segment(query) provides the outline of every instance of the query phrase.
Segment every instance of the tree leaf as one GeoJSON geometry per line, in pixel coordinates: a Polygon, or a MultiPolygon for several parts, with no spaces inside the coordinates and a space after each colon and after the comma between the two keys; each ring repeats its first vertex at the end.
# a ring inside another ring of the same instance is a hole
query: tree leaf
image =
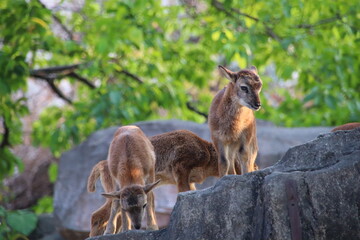
{"type": "Polygon", "coordinates": [[[57,178],[58,172],[58,164],[56,163],[51,163],[48,170],[49,179],[51,183],[55,183],[55,182],[57,178]]]}
{"type": "Polygon", "coordinates": [[[37,217],[35,214],[25,210],[17,210],[19,211],[15,211],[9,212],[7,213],[6,220],[9,226],[13,229],[21,233],[21,234],[28,235],[35,229],[37,222],[37,217]]]}

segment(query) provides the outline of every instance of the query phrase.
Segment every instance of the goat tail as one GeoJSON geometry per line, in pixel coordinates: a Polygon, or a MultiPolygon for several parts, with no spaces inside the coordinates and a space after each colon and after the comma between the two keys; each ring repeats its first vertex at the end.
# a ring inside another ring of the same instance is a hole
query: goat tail
{"type": "Polygon", "coordinates": [[[106,164],[106,160],[101,160],[103,161],[98,162],[93,168],[88,178],[87,188],[88,192],[95,192],[96,186],[96,182],[100,177],[104,163],[105,162],[106,164]]]}

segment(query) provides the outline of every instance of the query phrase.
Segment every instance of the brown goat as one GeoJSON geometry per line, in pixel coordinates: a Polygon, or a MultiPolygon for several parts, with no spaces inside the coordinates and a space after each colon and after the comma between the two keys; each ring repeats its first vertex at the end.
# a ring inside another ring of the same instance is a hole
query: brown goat
{"type": "Polygon", "coordinates": [[[217,155],[212,143],[202,139],[190,131],[184,130],[177,130],[175,131],[169,132],[150,137],[150,141],[154,147],[156,158],[155,171],[156,169],[156,179],[160,179],[162,184],[176,184],[179,192],[192,190],[196,190],[194,183],[202,183],[208,176],[218,176],[217,161],[217,155]]]}
{"type": "MultiPolygon", "coordinates": [[[[176,184],[179,192],[191,190],[195,190],[194,183],[201,183],[209,176],[218,176],[217,155],[212,143],[206,141],[189,131],[185,130],[174,131],[150,137],[150,141],[154,147],[156,157],[155,172],[156,178],[161,180],[160,184],[176,184]]],[[[94,190],[96,180],[100,177],[103,186],[106,191],[113,186],[109,171],[107,167],[107,161],[104,160],[95,165],[88,179],[88,190],[94,190]]],[[[107,201],[101,208],[93,213],[91,220],[91,229],[90,236],[100,235],[104,232],[106,224],[109,218],[111,203],[107,201]]]]}
{"type": "MultiPolygon", "coordinates": [[[[105,193],[101,195],[112,199],[111,210],[107,226],[104,234],[112,234],[116,229],[114,222],[120,206],[121,206],[122,231],[130,230],[133,226],[136,230],[141,228],[141,223],[144,213],[146,207],[148,229],[154,230],[158,229],[156,222],[154,210],[154,196],[152,190],[159,182],[155,182],[155,154],[152,145],[141,129],[135,126],[126,126],[118,128],[110,145],[107,161],[108,166],[112,179],[116,182],[121,191],[116,191],[117,189],[113,186],[113,193],[105,193]]],[[[109,179],[104,177],[103,179],[109,179]]]]}
{"type": "Polygon", "coordinates": [[[253,111],[259,110],[261,106],[259,96],[262,86],[262,82],[258,75],[256,68],[252,66],[250,69],[246,69],[235,73],[222,66],[218,66],[223,75],[230,80],[226,87],[217,93],[211,104],[209,115],[209,125],[213,142],[218,155],[218,159],[219,177],[229,174],[242,174],[250,172],[256,169],[255,161],[258,149],[256,134],[256,124],[253,111]]]}
{"type": "Polygon", "coordinates": [[[331,132],[333,132],[341,130],[350,130],[360,127],[360,122],[351,122],[353,123],[349,123],[338,126],[331,130],[331,132]]]}

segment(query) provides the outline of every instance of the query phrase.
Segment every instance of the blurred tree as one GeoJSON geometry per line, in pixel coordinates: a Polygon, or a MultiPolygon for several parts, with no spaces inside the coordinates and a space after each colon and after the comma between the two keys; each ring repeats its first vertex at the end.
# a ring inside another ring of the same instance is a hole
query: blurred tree
{"type": "Polygon", "coordinates": [[[27,78],[32,77],[45,82],[56,95],[65,101],[66,105],[59,107],[50,107],[43,112],[33,128],[34,143],[49,147],[57,157],[63,151],[78,143],[96,129],[143,120],[159,118],[178,118],[204,122],[203,116],[194,112],[207,113],[213,95],[209,87],[218,63],[227,64],[234,62],[241,68],[251,65],[257,66],[264,81],[263,108],[256,116],[287,126],[331,125],[360,120],[360,82],[357,78],[360,74],[360,30],[360,5],[354,0],[325,2],[320,0],[308,1],[301,0],[281,1],[235,1],[231,0],[183,1],[179,4],[167,4],[154,0],[129,0],[85,1],[82,7],[68,11],[50,10],[39,0],[5,0],[0,2],[0,114],[3,127],[0,146],[0,178],[11,172],[15,165],[21,162],[10,153],[9,146],[21,142],[21,117],[28,113],[24,98],[15,93],[26,91],[27,78]],[[59,87],[59,83],[66,78],[76,90],[75,97],[66,96],[59,87]],[[274,83],[295,82],[294,89],[273,89],[274,83]],[[270,66],[275,69],[277,81],[264,74],[270,66]]]}
{"type": "Polygon", "coordinates": [[[268,119],[280,125],[291,126],[336,125],[352,121],[359,121],[360,115],[360,56],[359,52],[360,42],[360,5],[355,1],[294,1],[236,1],[228,0],[222,1],[212,0],[201,18],[207,24],[212,27],[202,27],[211,51],[225,54],[226,62],[236,61],[241,68],[252,64],[258,67],[263,74],[269,64],[275,67],[276,75],[282,82],[293,79],[294,87],[291,92],[285,89],[272,88],[274,82],[262,74],[265,83],[263,98],[263,109],[256,117],[268,119]],[[273,103],[272,99],[278,102],[273,103]]]}

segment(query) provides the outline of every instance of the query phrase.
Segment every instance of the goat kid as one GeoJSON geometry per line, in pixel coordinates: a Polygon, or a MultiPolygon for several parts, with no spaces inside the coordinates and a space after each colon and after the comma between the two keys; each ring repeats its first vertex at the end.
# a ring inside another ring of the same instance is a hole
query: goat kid
{"type": "Polygon", "coordinates": [[[141,130],[135,126],[126,126],[118,128],[110,145],[107,161],[108,166],[111,177],[115,180],[120,191],[113,187],[113,192],[101,194],[105,197],[112,199],[111,210],[109,220],[104,234],[113,234],[116,228],[114,224],[120,205],[121,209],[122,226],[121,231],[130,230],[133,226],[136,230],[141,228],[141,222],[144,215],[144,211],[146,208],[147,222],[147,228],[153,230],[157,230],[158,228],[155,217],[154,208],[154,196],[152,190],[160,181],[155,182],[155,154],[152,146],[149,140],[141,130]]]}
{"type": "Polygon", "coordinates": [[[156,158],[155,171],[156,169],[156,179],[160,179],[162,184],[177,184],[178,192],[182,192],[192,190],[196,190],[195,183],[202,183],[208,176],[218,176],[217,159],[217,155],[212,143],[202,139],[190,131],[186,130],[177,130],[150,137],[150,141],[154,147],[156,158]]]}
{"type": "Polygon", "coordinates": [[[233,72],[222,66],[218,66],[220,70],[225,77],[230,80],[226,87],[218,92],[212,101],[209,114],[209,125],[212,139],[218,155],[218,159],[219,177],[229,174],[244,174],[256,170],[255,160],[257,155],[258,148],[256,134],[256,123],[253,111],[259,110],[261,106],[259,95],[262,87],[262,82],[258,74],[257,69],[253,66],[248,69],[241,70],[237,72],[233,72]]]}

